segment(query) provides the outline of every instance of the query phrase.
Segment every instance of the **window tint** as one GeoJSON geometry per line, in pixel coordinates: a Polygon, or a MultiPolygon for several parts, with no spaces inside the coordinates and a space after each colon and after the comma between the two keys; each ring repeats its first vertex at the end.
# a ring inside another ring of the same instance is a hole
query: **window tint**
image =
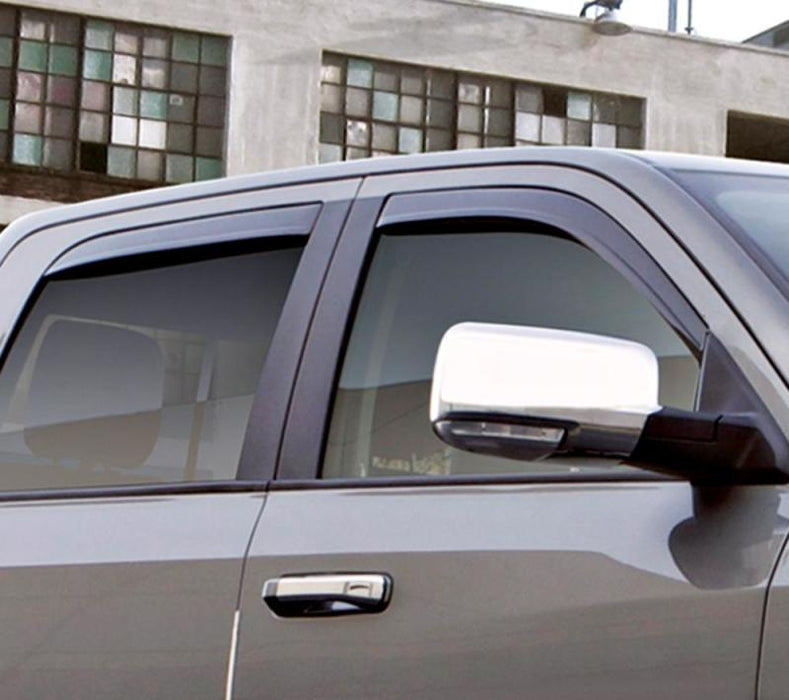
{"type": "Polygon", "coordinates": [[[106,267],[48,282],[42,289],[11,350],[0,377],[0,490],[228,479],[235,476],[243,438],[260,372],[302,249],[288,248],[125,272],[108,272],[106,267]]]}
{"type": "Polygon", "coordinates": [[[529,463],[475,455],[450,448],[434,435],[427,415],[435,353],[444,332],[455,323],[470,321],[536,326],[583,331],[635,340],[651,347],[660,360],[660,402],[669,406],[692,408],[699,364],[678,335],[632,285],[592,251],[565,237],[534,233],[490,232],[434,235],[384,235],[380,239],[360,301],[340,377],[327,444],[323,477],[391,476],[409,474],[463,474],[562,471],[599,468],[600,462],[529,463]]]}

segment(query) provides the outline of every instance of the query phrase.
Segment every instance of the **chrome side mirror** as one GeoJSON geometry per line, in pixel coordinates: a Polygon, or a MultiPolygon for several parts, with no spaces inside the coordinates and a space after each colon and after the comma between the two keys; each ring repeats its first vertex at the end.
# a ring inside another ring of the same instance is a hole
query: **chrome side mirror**
{"type": "Polygon", "coordinates": [[[442,338],[435,363],[430,405],[430,419],[436,433],[445,442],[460,449],[522,459],[536,459],[556,453],[593,454],[626,457],[633,452],[649,415],[658,411],[658,362],[652,351],[640,343],[584,333],[541,328],[463,322],[450,328],[442,338]]]}

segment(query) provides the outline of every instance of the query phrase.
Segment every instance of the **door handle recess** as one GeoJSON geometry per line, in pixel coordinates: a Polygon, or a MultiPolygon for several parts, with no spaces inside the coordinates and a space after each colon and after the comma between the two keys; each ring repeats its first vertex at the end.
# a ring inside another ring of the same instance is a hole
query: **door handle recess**
{"type": "Polygon", "coordinates": [[[280,617],[307,617],[332,616],[381,612],[387,607],[391,597],[393,582],[388,574],[326,574],[288,575],[266,581],[263,588],[262,597],[274,614],[280,617]]]}

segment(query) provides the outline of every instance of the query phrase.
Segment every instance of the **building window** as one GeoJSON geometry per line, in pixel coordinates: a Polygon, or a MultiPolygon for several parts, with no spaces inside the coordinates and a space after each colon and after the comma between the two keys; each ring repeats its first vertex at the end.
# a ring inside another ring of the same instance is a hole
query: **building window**
{"type": "Polygon", "coordinates": [[[0,5],[0,159],[19,165],[49,168],[59,171],[96,173],[118,178],[174,183],[222,176],[228,44],[227,38],[82,17],[0,5]]]}
{"type": "Polygon", "coordinates": [[[642,149],[643,137],[643,99],[614,94],[581,91],[561,86],[537,84],[325,53],[322,68],[319,161],[325,162],[402,153],[533,144],[584,145],[642,149]]]}

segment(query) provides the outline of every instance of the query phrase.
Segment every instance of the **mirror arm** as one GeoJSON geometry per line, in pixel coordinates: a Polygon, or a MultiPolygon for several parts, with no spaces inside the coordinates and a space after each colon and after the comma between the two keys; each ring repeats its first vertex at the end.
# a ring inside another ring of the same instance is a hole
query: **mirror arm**
{"type": "Polygon", "coordinates": [[[694,484],[773,484],[789,482],[789,447],[783,437],[776,434],[758,413],[702,413],[663,408],[649,416],[637,445],[627,461],[634,465],[690,480],[694,484]]]}

